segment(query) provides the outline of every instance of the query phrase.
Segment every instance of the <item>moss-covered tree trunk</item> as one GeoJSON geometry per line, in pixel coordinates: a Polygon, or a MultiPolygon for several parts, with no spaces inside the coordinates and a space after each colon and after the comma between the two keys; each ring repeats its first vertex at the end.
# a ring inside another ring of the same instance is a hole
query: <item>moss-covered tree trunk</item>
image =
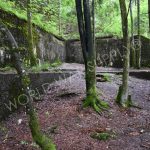
{"type": "Polygon", "coordinates": [[[94,46],[94,39],[93,41],[94,36],[92,36],[92,32],[91,17],[89,4],[89,0],[75,0],[76,4],[77,16],[79,31],[81,42],[83,55],[85,66],[85,70],[86,88],[86,98],[84,102],[84,106],[86,107],[89,106],[93,107],[96,112],[100,112],[104,107],[108,107],[107,104],[99,100],[97,95],[96,86],[96,54],[94,46]]]}
{"type": "Polygon", "coordinates": [[[36,64],[36,58],[34,54],[34,49],[33,36],[32,29],[31,14],[31,4],[30,0],[27,0],[27,18],[28,32],[28,38],[27,36],[28,42],[28,50],[29,54],[30,66],[35,66],[36,64]]]}
{"type": "MultiPolygon", "coordinates": [[[[33,138],[36,143],[40,146],[42,150],[54,150],[56,149],[55,146],[52,141],[41,132],[37,115],[35,109],[33,105],[33,100],[29,93],[30,88],[29,87],[30,80],[29,79],[28,75],[24,69],[23,68],[19,54],[20,53],[16,53],[16,51],[12,52],[13,64],[15,68],[16,69],[19,76],[20,81],[22,88],[24,94],[27,99],[26,100],[27,104],[26,105],[26,113],[28,114],[29,120],[29,124],[32,135],[33,138]]],[[[16,49],[18,50],[19,48],[14,38],[11,33],[3,23],[0,19],[0,21],[5,29],[5,31],[12,45],[12,49],[16,49]]]]}
{"type": "Polygon", "coordinates": [[[116,102],[120,104],[121,106],[126,107],[128,106],[128,86],[129,70],[129,61],[130,49],[129,45],[128,28],[128,18],[126,5],[125,0],[119,0],[120,7],[121,13],[122,26],[123,38],[123,44],[124,56],[123,73],[122,80],[122,84],[119,89],[118,94],[116,101],[116,102]]]}

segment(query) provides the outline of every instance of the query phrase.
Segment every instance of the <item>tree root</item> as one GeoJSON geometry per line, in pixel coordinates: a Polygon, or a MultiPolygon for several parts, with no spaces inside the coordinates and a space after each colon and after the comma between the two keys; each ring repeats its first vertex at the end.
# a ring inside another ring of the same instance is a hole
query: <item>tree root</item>
{"type": "Polygon", "coordinates": [[[143,109],[137,105],[134,104],[131,98],[131,94],[130,96],[129,94],[127,102],[127,107],[133,107],[139,109],[143,109]]]}
{"type": "Polygon", "coordinates": [[[103,111],[107,111],[109,107],[108,103],[100,100],[96,97],[93,97],[89,96],[84,100],[83,105],[83,107],[89,107],[90,106],[99,114],[103,113],[101,112],[103,111]]]}
{"type": "Polygon", "coordinates": [[[126,108],[128,108],[133,107],[138,109],[142,109],[142,108],[134,104],[132,100],[131,95],[128,95],[128,99],[125,101],[123,103],[121,97],[122,99],[122,86],[120,86],[119,89],[118,94],[116,99],[116,103],[120,106],[126,108]]]}

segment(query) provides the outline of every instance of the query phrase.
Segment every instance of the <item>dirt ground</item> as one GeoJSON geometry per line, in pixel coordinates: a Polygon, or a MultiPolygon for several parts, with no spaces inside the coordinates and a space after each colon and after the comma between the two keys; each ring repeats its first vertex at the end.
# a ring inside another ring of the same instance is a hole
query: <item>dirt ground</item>
{"type": "MultiPolygon", "coordinates": [[[[98,82],[97,86],[100,99],[108,102],[110,106],[109,111],[105,111],[100,115],[95,112],[90,108],[82,108],[82,101],[85,96],[85,86],[84,75],[81,70],[74,75],[62,81],[59,81],[50,85],[47,95],[44,96],[43,100],[35,103],[36,108],[38,113],[41,127],[43,132],[52,138],[57,147],[57,150],[126,150],[150,150],[150,81],[136,78],[130,76],[129,82],[130,92],[132,96],[134,103],[138,105],[142,109],[134,108],[126,110],[120,108],[114,103],[119,85],[121,84],[121,76],[110,74],[110,82],[98,82]],[[94,132],[101,132],[103,131],[108,132],[113,135],[108,140],[104,141],[93,139],[90,135],[94,132]]],[[[5,120],[0,123],[0,150],[40,150],[35,143],[33,143],[30,132],[26,115],[23,107],[17,112],[12,114],[5,120]]]]}

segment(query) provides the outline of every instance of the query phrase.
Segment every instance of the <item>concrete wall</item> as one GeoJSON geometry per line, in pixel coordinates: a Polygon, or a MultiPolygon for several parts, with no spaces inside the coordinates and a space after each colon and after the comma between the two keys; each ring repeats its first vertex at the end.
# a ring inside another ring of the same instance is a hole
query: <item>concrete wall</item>
{"type": "MultiPolygon", "coordinates": [[[[83,59],[82,54],[81,45],[79,40],[70,40],[66,41],[63,39],[59,37],[44,31],[38,27],[34,25],[33,26],[33,32],[34,42],[36,46],[36,51],[38,58],[42,61],[47,61],[52,62],[58,59],[63,62],[82,63],[83,63],[83,59]]],[[[122,49],[122,40],[112,36],[113,37],[109,37],[97,38],[96,41],[97,65],[102,66],[107,66],[122,67],[122,57],[123,53],[122,49]]],[[[1,17],[6,24],[7,24],[9,29],[12,33],[16,40],[19,45],[19,46],[28,48],[27,47],[27,23],[25,20],[19,19],[14,15],[7,12],[0,10],[1,16],[1,17]]],[[[150,40],[142,36],[141,35],[141,39],[142,53],[141,51],[142,59],[142,65],[147,66],[150,64],[150,40]]],[[[10,42],[8,40],[7,36],[1,32],[0,33],[0,47],[10,46],[10,42]]],[[[3,53],[0,49],[0,55],[3,53]]]]}
{"type": "Polygon", "coordinates": [[[41,29],[37,29],[38,38],[38,42],[36,44],[37,51],[38,57],[39,58],[43,61],[48,61],[52,62],[58,59],[63,62],[65,62],[66,58],[66,52],[65,41],[61,40],[50,34],[40,30],[41,29]]]}
{"type": "MultiPolygon", "coordinates": [[[[97,65],[100,66],[109,66],[118,67],[122,67],[123,63],[123,57],[122,59],[123,54],[122,39],[114,38],[116,37],[113,37],[109,38],[97,38],[96,41],[96,53],[97,65]]],[[[79,63],[83,63],[83,58],[82,54],[81,45],[79,40],[68,40],[66,46],[67,56],[66,61],[69,62],[79,63]]],[[[141,60],[142,66],[150,66],[150,40],[142,36],[141,37],[141,60]]],[[[135,37],[136,39],[136,36],[135,37]]]]}
{"type": "MultiPolygon", "coordinates": [[[[59,37],[49,33],[45,31],[34,25],[33,26],[33,36],[35,47],[34,52],[41,61],[47,61],[52,62],[59,59],[60,61],[65,62],[66,56],[65,40],[59,37]]],[[[28,48],[27,35],[27,23],[25,20],[17,18],[15,15],[11,14],[0,9],[1,17],[8,28],[11,32],[17,42],[20,48],[21,47],[25,47],[26,49],[28,48]]],[[[4,47],[9,47],[11,48],[10,42],[7,37],[7,35],[0,30],[0,54],[1,56],[3,52],[2,51],[4,47]]],[[[3,57],[5,57],[4,55],[3,57]]],[[[27,54],[28,56],[28,53],[27,54]]]]}
{"type": "MultiPolygon", "coordinates": [[[[97,38],[96,41],[96,55],[97,65],[100,66],[108,66],[112,61],[116,67],[116,65],[122,66],[122,59],[121,57],[122,53],[121,48],[122,50],[122,43],[120,39],[114,38],[97,38]],[[113,58],[112,56],[113,54],[113,58]],[[118,63],[119,61],[119,65],[118,63]]],[[[68,40],[66,46],[67,56],[66,61],[69,62],[82,63],[84,62],[83,59],[81,47],[80,41],[78,40],[68,40]]]]}
{"type": "MultiPolygon", "coordinates": [[[[18,101],[18,96],[21,95],[21,87],[19,83],[19,81],[16,74],[12,73],[0,73],[0,120],[3,118],[7,117],[12,111],[10,111],[7,107],[7,105],[8,107],[11,100],[14,104],[14,99],[15,97],[17,103],[18,101]]],[[[45,72],[41,73],[30,73],[31,85],[30,84],[31,89],[35,91],[36,94],[39,98],[39,95],[44,93],[47,88],[49,84],[55,81],[62,79],[64,79],[72,75],[74,73],[68,72],[56,72],[48,73],[45,72]]],[[[13,110],[14,111],[16,109],[13,109],[13,110]]],[[[33,92],[32,94],[34,94],[33,92]]],[[[13,108],[15,107],[11,107],[13,108]]]]}
{"type": "Polygon", "coordinates": [[[144,37],[142,37],[141,40],[141,48],[142,46],[141,57],[142,58],[141,61],[143,66],[149,66],[150,68],[150,39],[148,39],[144,37]]]}

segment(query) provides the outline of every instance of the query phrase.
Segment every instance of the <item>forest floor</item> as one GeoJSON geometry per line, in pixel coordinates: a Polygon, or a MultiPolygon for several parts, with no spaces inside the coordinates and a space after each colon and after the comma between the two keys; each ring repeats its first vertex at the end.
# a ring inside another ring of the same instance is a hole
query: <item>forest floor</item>
{"type": "MultiPolygon", "coordinates": [[[[52,138],[57,147],[57,150],[126,150],[150,150],[150,80],[139,79],[134,77],[129,77],[129,82],[130,92],[132,96],[133,102],[138,105],[142,109],[136,108],[131,108],[127,110],[119,108],[114,102],[116,97],[118,88],[121,83],[121,75],[110,74],[109,76],[110,80],[107,82],[98,82],[97,87],[100,99],[109,102],[110,107],[107,111],[103,111],[101,115],[98,114],[90,108],[82,108],[82,101],[85,97],[85,83],[83,70],[78,68],[79,70],[76,74],[64,80],[58,81],[50,85],[49,89],[46,95],[44,95],[43,100],[34,103],[38,113],[41,127],[43,132],[52,138]],[[95,132],[106,132],[110,134],[110,138],[105,141],[101,140],[93,139],[90,135],[95,132]]],[[[20,108],[17,112],[12,114],[5,120],[0,123],[0,150],[39,150],[36,144],[33,143],[28,125],[27,117],[24,111],[24,108],[20,108]]]]}

